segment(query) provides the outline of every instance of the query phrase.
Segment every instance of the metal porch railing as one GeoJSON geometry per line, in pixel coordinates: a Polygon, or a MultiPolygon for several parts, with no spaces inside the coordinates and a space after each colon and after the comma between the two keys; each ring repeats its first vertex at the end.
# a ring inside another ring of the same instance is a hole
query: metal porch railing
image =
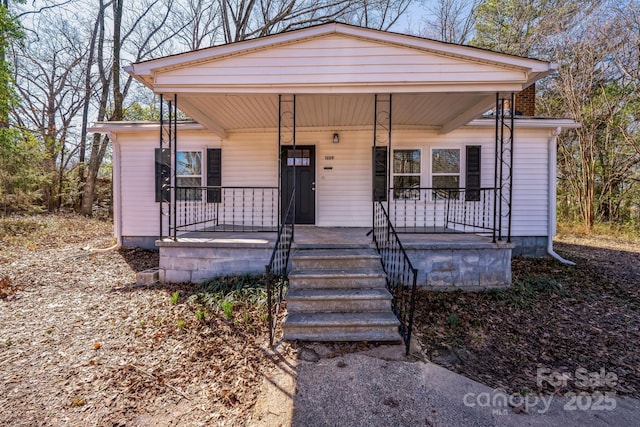
{"type": "Polygon", "coordinates": [[[218,186],[202,187],[198,186],[188,187],[175,187],[175,213],[171,230],[177,232],[197,231],[202,232],[243,232],[266,231],[274,232],[278,231],[279,194],[278,187],[222,187],[218,186]]]}
{"type": "MultiPolygon", "coordinates": [[[[270,259],[269,264],[265,266],[267,278],[267,293],[269,334],[270,346],[273,346],[274,337],[277,325],[281,302],[284,300],[287,286],[288,267],[290,256],[291,248],[294,236],[294,220],[282,222],[279,228],[275,246],[270,259]]],[[[284,218],[293,218],[289,214],[294,209],[295,193],[294,189],[284,218]]]]}
{"type": "Polygon", "coordinates": [[[377,250],[380,255],[383,268],[387,276],[387,287],[392,296],[392,310],[400,321],[400,330],[406,349],[406,354],[409,354],[414,312],[418,270],[414,268],[408,256],[401,243],[382,202],[374,201],[374,213],[373,236],[377,250]]]}
{"type": "Polygon", "coordinates": [[[489,234],[494,231],[494,201],[496,197],[496,190],[492,188],[469,189],[461,188],[391,188],[389,192],[388,205],[390,220],[398,233],[464,233],[489,234]]]}

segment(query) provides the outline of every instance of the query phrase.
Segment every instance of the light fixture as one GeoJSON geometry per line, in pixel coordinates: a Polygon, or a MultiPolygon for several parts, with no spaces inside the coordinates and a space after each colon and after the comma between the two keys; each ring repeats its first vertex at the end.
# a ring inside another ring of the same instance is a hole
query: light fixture
{"type": "Polygon", "coordinates": [[[333,142],[334,144],[338,144],[339,142],[339,135],[338,133],[334,133],[333,136],[333,142]]]}

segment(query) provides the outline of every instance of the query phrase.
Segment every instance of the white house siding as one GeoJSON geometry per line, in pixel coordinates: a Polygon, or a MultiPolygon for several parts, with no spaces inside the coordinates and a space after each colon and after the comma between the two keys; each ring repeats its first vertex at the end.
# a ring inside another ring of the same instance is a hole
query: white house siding
{"type": "MultiPolygon", "coordinates": [[[[159,204],[155,202],[155,150],[159,143],[159,134],[155,132],[117,133],[117,141],[120,146],[120,162],[122,185],[121,191],[122,199],[122,236],[158,236],[159,230],[159,204]]],[[[209,133],[200,131],[193,132],[178,131],[178,142],[180,151],[198,151],[221,146],[219,139],[209,133]]],[[[167,230],[166,222],[163,229],[167,230]]]]}
{"type": "Polygon", "coordinates": [[[548,236],[549,183],[549,164],[548,143],[552,132],[548,129],[529,130],[525,129],[516,129],[516,140],[514,145],[513,182],[512,236],[548,236]]]}
{"type": "Polygon", "coordinates": [[[392,83],[397,82],[406,86],[412,83],[455,83],[461,92],[467,90],[458,82],[494,82],[498,84],[506,82],[525,82],[527,78],[525,69],[510,69],[496,65],[447,56],[413,48],[366,40],[348,36],[334,34],[227,57],[207,61],[200,64],[165,71],[156,75],[154,86],[179,86],[187,83],[201,87],[210,87],[229,85],[249,87],[259,85],[285,85],[289,87],[306,86],[311,82],[315,85],[392,83]]]}
{"type": "MultiPolygon", "coordinates": [[[[278,164],[277,133],[273,132],[233,133],[222,144],[222,187],[278,187],[278,164]]],[[[224,204],[225,208],[219,215],[219,222],[226,224],[267,225],[275,226],[277,222],[278,208],[278,199],[277,190],[243,190],[239,188],[235,190],[225,190],[224,204]]]]}
{"type": "MultiPolygon", "coordinates": [[[[314,145],[316,149],[316,226],[371,226],[371,163],[373,130],[344,130],[298,131],[297,145],[314,145]],[[332,144],[333,133],[339,133],[340,144],[332,144]]],[[[262,132],[233,132],[222,142],[211,133],[178,130],[178,148],[185,151],[202,150],[204,163],[204,149],[222,147],[222,186],[227,187],[277,187],[278,181],[277,135],[276,131],[262,132]]],[[[546,236],[548,217],[548,161],[547,146],[550,133],[548,129],[517,129],[514,156],[514,176],[512,236],[546,236]]],[[[117,134],[121,150],[122,196],[122,236],[158,236],[158,205],[155,201],[155,180],[154,149],[159,145],[157,132],[117,134]]],[[[482,145],[482,187],[493,187],[495,136],[493,127],[479,128],[464,128],[443,136],[429,130],[394,130],[392,148],[399,149],[421,148],[421,186],[430,187],[430,157],[432,148],[461,148],[461,185],[464,186],[465,145],[482,145]]],[[[244,220],[259,214],[258,209],[274,210],[269,201],[251,195],[255,209],[246,209],[244,220]]],[[[241,214],[226,211],[226,222],[241,222],[241,214]]],[[[206,176],[203,170],[203,184],[206,176]]]]}

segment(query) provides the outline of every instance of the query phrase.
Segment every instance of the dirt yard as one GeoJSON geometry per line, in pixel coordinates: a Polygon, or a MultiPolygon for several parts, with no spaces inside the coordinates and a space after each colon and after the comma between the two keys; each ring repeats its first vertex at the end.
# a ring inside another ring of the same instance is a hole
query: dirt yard
{"type": "MultiPolygon", "coordinates": [[[[111,224],[74,216],[43,216],[25,219],[0,220],[0,410],[0,425],[22,426],[43,425],[255,425],[254,407],[265,375],[275,363],[267,349],[264,306],[241,303],[225,310],[207,309],[193,302],[194,286],[135,286],[135,272],[157,265],[157,253],[137,250],[93,254],[86,249],[111,246],[111,224]]],[[[580,367],[592,372],[614,373],[619,380],[611,391],[640,398],[640,245],[603,239],[565,238],[555,246],[562,255],[578,263],[575,268],[550,260],[513,260],[514,287],[507,291],[476,294],[420,292],[414,332],[428,359],[488,385],[513,393],[578,391],[572,381],[559,388],[535,384],[538,367],[570,375],[580,367]]],[[[296,358],[294,345],[282,347],[285,357],[296,358]]],[[[359,346],[336,344],[336,353],[351,351],[359,346]]]]}
{"type": "Polygon", "coordinates": [[[492,387],[504,389],[509,393],[531,393],[560,394],[590,391],[575,376],[579,368],[584,375],[596,373],[614,374],[617,378],[615,386],[598,384],[590,390],[640,397],[640,244],[604,238],[565,237],[555,244],[556,251],[578,265],[571,267],[550,259],[513,259],[513,287],[507,291],[482,293],[419,293],[415,334],[424,346],[424,355],[434,362],[492,387]],[[539,367],[565,378],[552,387],[546,380],[540,386],[536,380],[539,367]]]}
{"type": "Polygon", "coordinates": [[[109,247],[112,243],[112,226],[108,223],[72,216],[52,217],[43,216],[35,219],[0,222],[0,367],[0,425],[12,426],[57,425],[250,425],[252,409],[270,360],[265,351],[268,341],[264,319],[265,310],[234,306],[228,316],[216,311],[203,311],[196,316],[196,306],[185,302],[192,290],[187,287],[137,287],[134,273],[157,265],[158,253],[135,250],[92,254],[85,248],[109,247]],[[177,302],[172,304],[171,297],[175,291],[181,292],[177,302]]]}

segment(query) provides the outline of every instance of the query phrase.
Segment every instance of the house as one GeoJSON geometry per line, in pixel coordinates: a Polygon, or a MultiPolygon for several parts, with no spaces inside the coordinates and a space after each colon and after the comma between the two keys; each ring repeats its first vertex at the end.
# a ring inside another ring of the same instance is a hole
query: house
{"type": "MultiPolygon", "coordinates": [[[[562,128],[578,126],[570,120],[534,117],[535,82],[555,71],[555,64],[481,49],[335,23],[327,24],[133,64],[125,70],[161,97],[161,123],[97,123],[93,130],[108,133],[114,144],[114,224],[116,237],[125,246],[159,247],[161,279],[171,282],[198,281],[220,274],[264,271],[264,266],[278,264],[280,273],[290,275],[289,311],[337,311],[315,307],[311,297],[298,295],[293,283],[311,283],[309,272],[324,273],[322,284],[338,282],[338,273],[383,265],[383,274],[372,282],[410,281],[422,286],[444,289],[483,289],[511,284],[511,255],[542,256],[553,252],[551,239],[555,231],[555,181],[556,137],[562,128]],[[178,108],[195,121],[178,121],[178,108]]],[[[348,312],[344,290],[333,303],[348,312]]],[[[294,330],[292,337],[306,336],[294,330]]]]}

